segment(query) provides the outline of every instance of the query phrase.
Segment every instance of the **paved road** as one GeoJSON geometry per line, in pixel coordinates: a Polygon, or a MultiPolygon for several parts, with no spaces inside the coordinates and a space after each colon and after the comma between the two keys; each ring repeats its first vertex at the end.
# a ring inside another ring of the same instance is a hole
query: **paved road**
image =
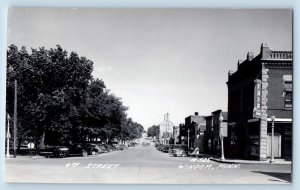
{"type": "Polygon", "coordinates": [[[192,158],[185,157],[181,158],[168,156],[170,155],[158,151],[151,145],[147,147],[141,145],[136,147],[130,147],[128,150],[112,152],[94,156],[82,157],[73,157],[60,159],[58,158],[28,158],[6,159],[6,182],[28,182],[51,183],[120,183],[125,184],[129,183],[138,184],[218,184],[235,184],[239,183],[246,184],[252,183],[259,184],[271,183],[278,184],[288,184],[291,180],[291,165],[255,165],[251,164],[235,165],[236,168],[226,168],[234,165],[223,164],[212,162],[199,162],[204,160],[197,160],[197,162],[193,162],[192,158]]]}

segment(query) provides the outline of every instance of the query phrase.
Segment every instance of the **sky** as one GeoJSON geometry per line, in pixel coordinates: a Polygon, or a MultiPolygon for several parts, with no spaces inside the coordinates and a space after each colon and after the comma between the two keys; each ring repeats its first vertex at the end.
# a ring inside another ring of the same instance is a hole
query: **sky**
{"type": "Polygon", "coordinates": [[[58,43],[69,52],[74,51],[94,62],[93,76],[103,80],[112,93],[121,98],[124,105],[129,107],[127,114],[135,121],[142,124],[145,128],[158,124],[163,121],[164,113],[169,113],[171,121],[176,125],[184,122],[184,118],[197,112],[201,115],[208,115],[219,108],[227,112],[227,82],[229,70],[236,71],[238,59],[246,59],[247,52],[252,51],[255,56],[259,54],[261,43],[266,42],[272,50],[292,50],[292,10],[274,9],[130,9],[126,8],[120,9],[25,8],[10,8],[8,15],[8,45],[15,43],[18,47],[37,48],[43,46],[47,48],[54,48],[58,43]]]}

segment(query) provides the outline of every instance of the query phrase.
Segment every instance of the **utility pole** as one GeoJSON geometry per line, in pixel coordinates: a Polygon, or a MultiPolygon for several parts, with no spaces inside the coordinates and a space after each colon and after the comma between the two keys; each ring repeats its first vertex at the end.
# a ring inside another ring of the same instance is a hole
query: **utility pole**
{"type": "Polygon", "coordinates": [[[165,140],[165,144],[167,144],[168,132],[168,113],[166,113],[166,133],[165,140]]]}
{"type": "Polygon", "coordinates": [[[16,158],[16,152],[17,136],[17,80],[15,80],[14,83],[15,83],[14,88],[15,86],[14,91],[14,137],[13,146],[14,158],[16,158]]]}
{"type": "Polygon", "coordinates": [[[9,125],[10,121],[10,117],[8,113],[7,116],[7,131],[6,135],[7,141],[7,148],[6,157],[9,158],[10,158],[9,148],[10,150],[9,145],[10,141],[9,143],[10,135],[10,129],[9,125]]]}

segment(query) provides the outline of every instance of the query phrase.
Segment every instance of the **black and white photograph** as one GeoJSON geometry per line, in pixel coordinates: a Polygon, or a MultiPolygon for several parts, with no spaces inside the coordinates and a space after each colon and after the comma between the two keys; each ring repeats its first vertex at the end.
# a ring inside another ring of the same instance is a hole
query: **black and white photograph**
{"type": "Polygon", "coordinates": [[[5,151],[5,182],[10,183],[122,184],[292,184],[293,130],[293,9],[229,9],[187,8],[76,8],[9,7],[7,16],[5,151]]]}

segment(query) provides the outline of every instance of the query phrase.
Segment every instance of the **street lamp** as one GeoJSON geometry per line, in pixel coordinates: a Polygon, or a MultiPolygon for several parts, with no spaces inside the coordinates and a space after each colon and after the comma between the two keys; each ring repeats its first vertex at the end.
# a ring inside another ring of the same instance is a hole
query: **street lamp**
{"type": "Polygon", "coordinates": [[[270,163],[271,163],[275,162],[274,158],[273,149],[274,135],[274,126],[275,116],[273,116],[275,115],[271,116],[272,126],[271,141],[271,158],[270,163]]]}
{"type": "Polygon", "coordinates": [[[221,143],[221,156],[220,160],[222,161],[225,160],[224,153],[224,147],[223,140],[222,127],[223,117],[221,113],[220,112],[219,122],[220,120],[219,132],[221,143]]]}
{"type": "Polygon", "coordinates": [[[10,134],[10,130],[9,126],[10,118],[9,114],[7,114],[7,132],[6,136],[7,140],[7,148],[6,157],[9,158],[10,157],[9,150],[9,144],[10,134]]]}

